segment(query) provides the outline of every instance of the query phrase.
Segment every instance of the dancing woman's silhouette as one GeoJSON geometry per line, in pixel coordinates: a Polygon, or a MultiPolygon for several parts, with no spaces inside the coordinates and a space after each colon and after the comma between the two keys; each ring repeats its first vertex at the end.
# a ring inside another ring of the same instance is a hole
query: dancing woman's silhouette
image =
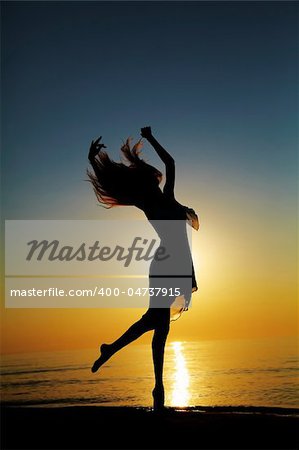
{"type": "MultiPolygon", "coordinates": [[[[197,216],[193,210],[177,202],[174,195],[175,175],[175,163],[172,157],[157,141],[153,136],[150,127],[143,127],[140,134],[151,144],[165,165],[166,171],[166,178],[163,192],[159,187],[162,177],[161,172],[141,159],[139,155],[142,145],[141,138],[131,150],[129,138],[121,149],[127,163],[119,163],[112,161],[103,149],[105,145],[101,143],[101,137],[91,143],[88,157],[93,169],[93,173],[88,170],[88,175],[93,185],[98,201],[108,207],[119,205],[133,205],[142,210],[159,235],[161,242],[171,252],[171,258],[164,264],[153,258],[150,268],[150,287],[166,286],[170,277],[174,276],[173,286],[179,282],[185,305],[180,310],[187,310],[191,297],[191,293],[197,290],[197,286],[187,237],[186,226],[186,220],[198,231],[199,226],[197,216]],[[177,261],[181,268],[188,267],[187,273],[182,274],[173,268],[177,261]],[[169,228],[169,220],[174,221],[169,228]]],[[[155,378],[155,386],[152,393],[154,402],[154,410],[161,410],[164,406],[163,365],[165,344],[168,335],[171,316],[171,306],[175,298],[171,297],[165,303],[165,297],[151,296],[149,310],[121,336],[111,344],[102,344],[100,348],[101,353],[99,358],[93,363],[92,372],[96,372],[112,355],[150,330],[154,330],[152,342],[152,350],[155,378]]]]}

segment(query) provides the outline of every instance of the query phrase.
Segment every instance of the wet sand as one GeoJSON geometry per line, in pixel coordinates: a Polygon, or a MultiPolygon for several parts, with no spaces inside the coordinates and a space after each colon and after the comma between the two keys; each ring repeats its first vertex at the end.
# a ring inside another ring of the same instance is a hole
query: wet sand
{"type": "Polygon", "coordinates": [[[90,406],[56,407],[34,407],[1,405],[1,431],[2,449],[110,449],[251,449],[298,449],[299,410],[278,408],[222,407],[201,407],[182,409],[167,408],[164,414],[155,413],[148,408],[90,406]]]}

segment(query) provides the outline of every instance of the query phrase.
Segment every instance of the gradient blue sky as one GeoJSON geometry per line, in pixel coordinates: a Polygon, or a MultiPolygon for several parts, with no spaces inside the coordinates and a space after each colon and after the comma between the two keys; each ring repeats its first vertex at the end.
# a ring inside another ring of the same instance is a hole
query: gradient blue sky
{"type": "MultiPolygon", "coordinates": [[[[298,2],[23,2],[17,2],[2,2],[2,176],[4,213],[7,219],[111,219],[142,217],[142,213],[131,207],[106,210],[98,206],[90,185],[86,182],[87,154],[90,141],[101,134],[113,157],[118,157],[121,140],[130,135],[138,139],[140,126],[151,125],[158,139],[173,155],[177,163],[176,197],[180,202],[195,209],[201,220],[200,233],[193,233],[192,249],[199,290],[194,296],[192,312],[177,322],[172,332],[172,339],[206,339],[295,335],[298,329],[297,252],[298,105],[298,2]]],[[[75,311],[7,310],[3,311],[5,331],[5,351],[92,346],[108,336],[119,335],[141,311],[75,311]]],[[[162,167],[149,145],[145,145],[144,156],[152,164],[162,167]]]]}
{"type": "MultiPolygon", "coordinates": [[[[181,188],[182,203],[192,203],[195,196],[203,202],[217,193],[221,198],[228,190],[233,195],[277,204],[275,208],[295,205],[297,170],[297,92],[298,8],[294,2],[27,2],[2,2],[3,163],[5,210],[7,218],[23,219],[38,218],[95,218],[104,213],[95,204],[89,185],[84,182],[87,163],[86,154],[91,139],[102,134],[113,156],[117,156],[121,140],[129,135],[137,138],[140,126],[151,125],[157,136],[176,158],[178,170],[178,196],[181,188]]],[[[152,164],[158,161],[147,146],[143,153],[152,164]]],[[[217,197],[220,207],[223,202],[217,197]]]]}

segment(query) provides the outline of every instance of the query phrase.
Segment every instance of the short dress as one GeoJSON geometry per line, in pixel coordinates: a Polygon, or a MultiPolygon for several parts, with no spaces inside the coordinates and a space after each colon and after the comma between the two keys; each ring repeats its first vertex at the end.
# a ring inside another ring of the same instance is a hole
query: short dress
{"type": "Polygon", "coordinates": [[[192,293],[198,290],[189,242],[187,232],[187,223],[197,230],[199,229],[199,223],[198,218],[194,210],[182,205],[173,199],[166,201],[161,209],[161,205],[152,206],[151,209],[145,212],[148,219],[160,238],[160,244],[150,265],[149,280],[149,288],[155,288],[149,293],[153,293],[159,292],[159,295],[151,295],[149,308],[170,308],[170,320],[177,320],[181,315],[183,311],[188,309],[192,293]],[[160,247],[164,248],[163,258],[158,252],[160,247]]]}

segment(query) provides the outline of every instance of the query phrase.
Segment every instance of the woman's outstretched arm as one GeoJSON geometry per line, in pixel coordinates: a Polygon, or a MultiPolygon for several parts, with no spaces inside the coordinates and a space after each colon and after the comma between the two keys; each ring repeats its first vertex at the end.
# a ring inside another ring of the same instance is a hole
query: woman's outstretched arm
{"type": "Polygon", "coordinates": [[[91,164],[93,164],[95,159],[95,158],[102,148],[106,148],[106,146],[100,142],[102,138],[102,136],[99,137],[99,138],[94,141],[92,141],[90,147],[89,151],[88,158],[91,164]]]}
{"type": "Polygon", "coordinates": [[[163,193],[171,197],[174,197],[175,173],[175,162],[173,158],[159,143],[153,136],[150,127],[145,127],[141,129],[141,133],[142,137],[146,138],[153,147],[165,165],[166,171],[166,180],[163,191],[163,193]]]}

